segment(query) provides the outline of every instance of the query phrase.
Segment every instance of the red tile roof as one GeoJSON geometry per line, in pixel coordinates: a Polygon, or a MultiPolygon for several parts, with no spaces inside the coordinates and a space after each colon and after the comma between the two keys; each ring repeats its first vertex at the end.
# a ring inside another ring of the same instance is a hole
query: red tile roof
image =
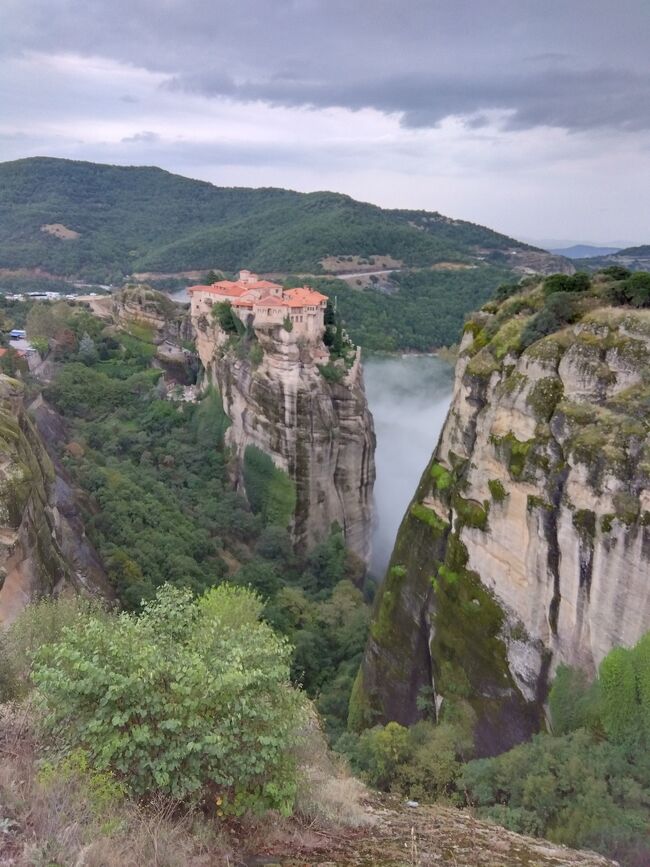
{"type": "Polygon", "coordinates": [[[284,296],[291,307],[318,306],[323,302],[328,301],[326,296],[308,287],[303,286],[293,289],[285,290],[284,296]]]}
{"type": "Polygon", "coordinates": [[[223,280],[210,285],[197,285],[189,288],[189,293],[201,291],[222,297],[233,299],[234,305],[247,307],[254,306],[282,306],[296,309],[311,306],[318,307],[328,300],[326,296],[306,286],[289,289],[283,289],[279,284],[265,280],[257,280],[248,282],[223,280]],[[245,297],[250,291],[279,290],[276,294],[269,294],[259,300],[251,301],[245,297]]]}
{"type": "Polygon", "coordinates": [[[270,295],[254,302],[254,306],[266,307],[271,306],[279,306],[284,307],[289,306],[286,300],[277,296],[272,296],[270,295]]]}
{"type": "Polygon", "coordinates": [[[257,280],[257,281],[245,284],[249,287],[247,288],[260,289],[282,289],[281,285],[270,281],[264,280],[257,280]]]}
{"type": "Polygon", "coordinates": [[[190,293],[200,291],[212,294],[224,296],[238,297],[252,290],[268,290],[273,289],[282,290],[281,285],[269,281],[261,280],[251,282],[229,281],[223,280],[210,285],[199,285],[191,286],[188,290],[190,293]]]}

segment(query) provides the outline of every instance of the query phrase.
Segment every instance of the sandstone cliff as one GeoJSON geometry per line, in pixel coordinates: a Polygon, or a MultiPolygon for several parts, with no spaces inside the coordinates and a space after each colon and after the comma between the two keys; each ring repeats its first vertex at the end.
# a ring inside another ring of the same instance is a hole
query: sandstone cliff
{"type": "Polygon", "coordinates": [[[224,409],[231,421],[226,437],[235,454],[237,483],[242,487],[244,455],[247,445],[253,445],[270,455],[276,465],[287,473],[296,485],[296,501],[292,529],[297,549],[305,551],[326,538],[334,521],[343,529],[348,547],[362,558],[368,558],[372,507],[372,494],[375,475],[374,458],[375,439],[372,419],[365,396],[359,351],[352,365],[338,381],[328,381],[319,368],[328,358],[325,347],[304,343],[281,325],[256,326],[255,334],[243,338],[237,346],[211,317],[200,316],[195,323],[197,349],[206,372],[206,381],[212,383],[222,395],[224,409]]]}
{"type": "MultiPolygon", "coordinates": [[[[68,588],[81,592],[111,597],[112,593],[103,569],[94,550],[85,538],[82,523],[73,492],[64,474],[55,467],[32,420],[24,408],[22,385],[17,381],[0,375],[0,624],[11,622],[28,602],[41,596],[57,594],[68,588]]],[[[48,410],[42,405],[36,408],[44,425],[47,421],[48,410]]]]}
{"type": "Polygon", "coordinates": [[[422,698],[433,690],[435,705],[461,698],[470,702],[478,716],[477,739],[479,755],[509,747],[538,727],[550,673],[562,662],[581,667],[591,674],[613,645],[632,645],[650,626],[650,437],[650,311],[610,306],[611,287],[602,276],[589,291],[555,298],[555,310],[564,304],[564,326],[541,338],[530,327],[551,320],[541,285],[530,285],[501,303],[490,302],[467,325],[457,366],[453,400],[437,447],[400,529],[389,571],[378,601],[371,635],[351,706],[351,722],[358,726],[375,719],[412,723],[421,714],[422,698]]]}

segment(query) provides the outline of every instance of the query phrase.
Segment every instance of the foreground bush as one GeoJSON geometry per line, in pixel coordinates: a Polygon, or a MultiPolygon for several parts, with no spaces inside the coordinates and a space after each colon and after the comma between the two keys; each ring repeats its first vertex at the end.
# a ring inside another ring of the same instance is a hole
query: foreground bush
{"type": "Polygon", "coordinates": [[[92,614],[97,618],[108,617],[107,613],[98,601],[80,596],[73,596],[54,599],[42,599],[27,606],[8,628],[0,632],[0,703],[22,698],[31,688],[31,669],[35,657],[42,646],[59,640],[65,628],[74,626],[92,614]]]}
{"type": "Polygon", "coordinates": [[[161,792],[179,799],[211,795],[224,811],[240,813],[247,809],[273,808],[290,813],[296,792],[296,772],[291,755],[304,714],[303,698],[289,683],[290,646],[259,620],[261,601],[246,589],[223,585],[195,601],[188,592],[164,586],[154,601],[145,605],[140,616],[125,613],[109,618],[91,615],[64,631],[60,640],[40,650],[33,676],[45,706],[44,729],[63,753],[84,749],[95,769],[112,771],[136,797],[161,792]]]}

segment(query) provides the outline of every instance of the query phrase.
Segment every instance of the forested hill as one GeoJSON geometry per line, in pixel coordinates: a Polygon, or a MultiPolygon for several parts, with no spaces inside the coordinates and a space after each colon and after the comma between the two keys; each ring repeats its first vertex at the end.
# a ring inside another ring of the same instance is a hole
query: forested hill
{"type": "Polygon", "coordinates": [[[618,265],[633,271],[646,271],[650,269],[650,245],[642,245],[617,250],[616,252],[610,254],[597,257],[590,257],[586,259],[575,259],[574,262],[577,268],[581,270],[593,271],[612,266],[618,265]]]}
{"type": "Polygon", "coordinates": [[[231,270],[248,267],[261,271],[323,270],[321,260],[328,256],[390,256],[406,266],[425,266],[441,261],[486,260],[507,265],[509,257],[549,255],[479,225],[447,218],[435,212],[384,209],[332,192],[299,193],[277,188],[225,188],[175,175],[154,167],[122,167],[40,157],[0,163],[0,269],[39,268],[55,275],[116,282],[133,272],[171,272],[216,268],[231,270]]]}

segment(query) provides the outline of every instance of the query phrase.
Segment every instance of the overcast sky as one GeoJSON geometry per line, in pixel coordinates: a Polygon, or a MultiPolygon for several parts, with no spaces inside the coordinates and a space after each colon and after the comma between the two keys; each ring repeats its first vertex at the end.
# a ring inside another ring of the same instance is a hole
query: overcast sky
{"type": "Polygon", "coordinates": [[[332,189],[385,206],[425,208],[473,220],[522,238],[650,243],[650,0],[105,0],[0,0],[0,160],[40,154],[123,164],[150,164],[222,185],[281,186],[302,190],[332,189]]]}

